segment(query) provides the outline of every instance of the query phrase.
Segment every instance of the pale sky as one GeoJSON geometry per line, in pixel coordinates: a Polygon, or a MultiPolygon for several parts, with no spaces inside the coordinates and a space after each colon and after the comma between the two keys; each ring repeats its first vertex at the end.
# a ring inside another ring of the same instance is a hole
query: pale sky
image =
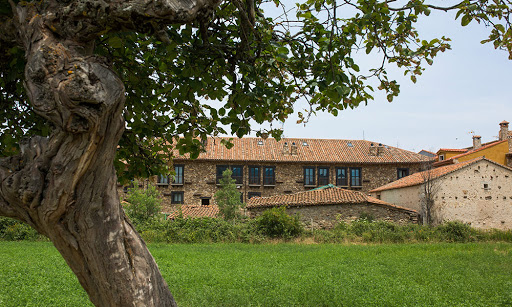
{"type": "Polygon", "coordinates": [[[512,62],[505,51],[495,50],[491,44],[483,45],[479,42],[487,37],[489,29],[472,22],[468,27],[460,27],[460,20],[455,21],[452,13],[434,12],[420,24],[420,36],[430,39],[444,35],[451,38],[452,49],[440,54],[435,58],[432,66],[427,66],[425,71],[416,84],[403,77],[403,72],[388,70],[390,79],[395,78],[401,85],[401,94],[391,103],[387,102],[385,95],[379,92],[375,93],[375,100],[354,110],[342,110],[337,117],[327,114],[319,114],[311,119],[306,126],[296,124],[297,118],[292,116],[284,125],[284,137],[346,139],[363,139],[363,133],[365,139],[417,152],[423,149],[436,151],[440,148],[458,148],[472,146],[472,133],[482,136],[482,143],[495,140],[499,130],[499,122],[506,120],[512,123],[512,103],[511,92],[512,82],[509,76],[512,71],[512,62]]]}

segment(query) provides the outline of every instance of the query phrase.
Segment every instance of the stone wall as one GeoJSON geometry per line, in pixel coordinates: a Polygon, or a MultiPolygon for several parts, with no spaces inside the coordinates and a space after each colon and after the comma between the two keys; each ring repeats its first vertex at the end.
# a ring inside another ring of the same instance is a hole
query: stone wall
{"type": "MultiPolygon", "coordinates": [[[[353,189],[366,193],[370,190],[388,183],[397,179],[397,168],[409,168],[410,174],[420,171],[421,164],[344,164],[322,163],[318,164],[298,163],[264,163],[244,162],[226,163],[223,161],[175,160],[174,163],[180,165],[184,165],[184,183],[181,185],[158,185],[157,188],[162,194],[166,205],[171,205],[170,195],[172,191],[184,191],[184,204],[189,205],[200,205],[203,199],[209,199],[211,205],[214,201],[214,195],[219,187],[216,183],[216,165],[244,165],[244,179],[243,184],[238,186],[245,203],[250,192],[255,192],[260,193],[261,197],[265,197],[282,194],[290,194],[309,190],[313,187],[304,187],[304,175],[303,170],[305,166],[324,167],[329,167],[329,183],[336,184],[335,175],[335,171],[336,167],[361,167],[362,186],[353,189]],[[252,186],[248,184],[248,174],[249,166],[271,166],[275,167],[275,175],[276,183],[272,186],[252,186]]],[[[149,181],[156,184],[156,176],[149,181]]]]}
{"type": "MultiPolygon", "coordinates": [[[[298,214],[301,221],[307,228],[323,228],[327,229],[332,228],[341,220],[347,222],[351,222],[361,217],[362,214],[368,214],[378,220],[383,220],[393,222],[400,224],[417,223],[419,214],[409,211],[397,209],[371,204],[339,204],[337,205],[325,205],[286,207],[287,214],[292,215],[298,214]]],[[[262,208],[251,208],[246,209],[249,217],[253,218],[260,215],[261,213],[269,208],[264,207],[262,208]]]]}
{"type": "MultiPolygon", "coordinates": [[[[487,229],[493,228],[502,229],[512,229],[512,171],[508,169],[485,160],[483,160],[436,179],[438,190],[434,198],[433,218],[435,223],[455,220],[467,223],[476,228],[487,229]]],[[[376,195],[382,200],[396,205],[421,211],[421,204],[423,195],[422,184],[410,187],[377,192],[376,195]]]]}

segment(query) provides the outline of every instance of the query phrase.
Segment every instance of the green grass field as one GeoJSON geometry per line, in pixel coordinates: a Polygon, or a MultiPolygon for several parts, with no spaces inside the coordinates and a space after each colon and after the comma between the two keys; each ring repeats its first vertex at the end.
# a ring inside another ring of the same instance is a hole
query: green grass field
{"type": "MultiPolygon", "coordinates": [[[[150,248],[180,306],[512,306],[512,244],[500,243],[477,243],[465,244],[436,244],[356,245],[338,245],[266,244],[259,245],[239,244],[155,245],[150,248]]],[[[42,242],[0,242],[0,306],[91,306],[85,294],[63,260],[50,243],[42,242]]]]}

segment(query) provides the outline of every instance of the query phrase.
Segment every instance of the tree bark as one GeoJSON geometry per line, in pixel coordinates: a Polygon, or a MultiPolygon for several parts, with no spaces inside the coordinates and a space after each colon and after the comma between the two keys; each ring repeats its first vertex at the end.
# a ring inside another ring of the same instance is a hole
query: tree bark
{"type": "Polygon", "coordinates": [[[27,94],[35,111],[53,124],[53,132],[49,138],[37,137],[20,142],[20,155],[0,159],[0,215],[12,217],[27,223],[49,238],[64,258],[96,306],[177,306],[147,247],[124,214],[116,190],[117,180],[113,164],[116,148],[124,128],[122,113],[124,102],[124,87],[121,81],[105,62],[92,54],[94,40],[104,27],[116,28],[136,28],[137,17],[149,19],[157,15],[168,22],[183,22],[192,20],[216,5],[218,1],[108,1],[43,1],[35,3],[13,5],[17,41],[25,48],[27,61],[25,76],[27,94]]]}

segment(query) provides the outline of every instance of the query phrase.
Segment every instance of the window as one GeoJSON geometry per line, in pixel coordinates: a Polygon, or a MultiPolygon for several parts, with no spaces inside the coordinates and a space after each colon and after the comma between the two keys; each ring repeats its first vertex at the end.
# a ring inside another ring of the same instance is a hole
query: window
{"type": "Polygon", "coordinates": [[[184,165],[175,165],[174,168],[175,172],[175,176],[173,182],[173,184],[182,185],[184,182],[184,165]]]}
{"type": "Polygon", "coordinates": [[[264,166],[263,183],[265,185],[275,185],[275,167],[270,167],[266,166],[265,168],[264,166]]]}
{"type": "Polygon", "coordinates": [[[445,156],[443,155],[439,155],[439,161],[441,161],[445,160],[445,156]]]}
{"type": "Polygon", "coordinates": [[[358,187],[362,186],[361,181],[361,168],[350,168],[350,185],[353,187],[358,187]]]}
{"type": "Polygon", "coordinates": [[[304,167],[304,185],[306,186],[310,186],[315,185],[315,168],[313,167],[304,167]]]}
{"type": "Polygon", "coordinates": [[[210,198],[208,197],[202,197],[201,200],[201,205],[204,206],[209,206],[210,204],[210,198]]]}
{"type": "Polygon", "coordinates": [[[339,167],[337,168],[336,169],[336,185],[339,186],[348,186],[347,169],[346,167],[339,167]]]}
{"type": "Polygon", "coordinates": [[[318,185],[322,186],[324,185],[328,185],[329,183],[329,168],[327,167],[319,167],[318,170],[318,185]]]}
{"type": "Polygon", "coordinates": [[[400,179],[409,175],[409,169],[407,168],[398,168],[397,171],[397,179],[400,179]]]}
{"type": "Polygon", "coordinates": [[[249,184],[252,185],[260,185],[260,167],[256,166],[250,166],[249,169],[249,184]]]}
{"type": "Polygon", "coordinates": [[[232,175],[231,177],[236,180],[235,184],[242,184],[243,182],[243,166],[234,166],[218,165],[217,168],[216,177],[217,183],[220,183],[220,179],[222,179],[222,175],[223,173],[226,169],[230,169],[232,171],[232,175]]]}
{"type": "Polygon", "coordinates": [[[174,191],[172,192],[171,193],[171,204],[183,204],[184,202],[184,192],[182,191],[174,191]]]}
{"type": "Polygon", "coordinates": [[[250,199],[254,197],[261,197],[261,193],[259,192],[248,192],[248,199],[250,199]]]}
{"type": "Polygon", "coordinates": [[[243,166],[231,166],[232,174],[232,178],[236,180],[235,184],[242,184],[243,182],[243,166]]]}
{"type": "Polygon", "coordinates": [[[157,185],[168,185],[169,183],[169,176],[160,174],[159,176],[158,174],[157,181],[157,185]]]}
{"type": "Polygon", "coordinates": [[[216,175],[216,179],[217,183],[220,183],[220,179],[222,179],[222,175],[225,170],[229,168],[228,166],[222,165],[218,165],[217,168],[216,175]]]}

